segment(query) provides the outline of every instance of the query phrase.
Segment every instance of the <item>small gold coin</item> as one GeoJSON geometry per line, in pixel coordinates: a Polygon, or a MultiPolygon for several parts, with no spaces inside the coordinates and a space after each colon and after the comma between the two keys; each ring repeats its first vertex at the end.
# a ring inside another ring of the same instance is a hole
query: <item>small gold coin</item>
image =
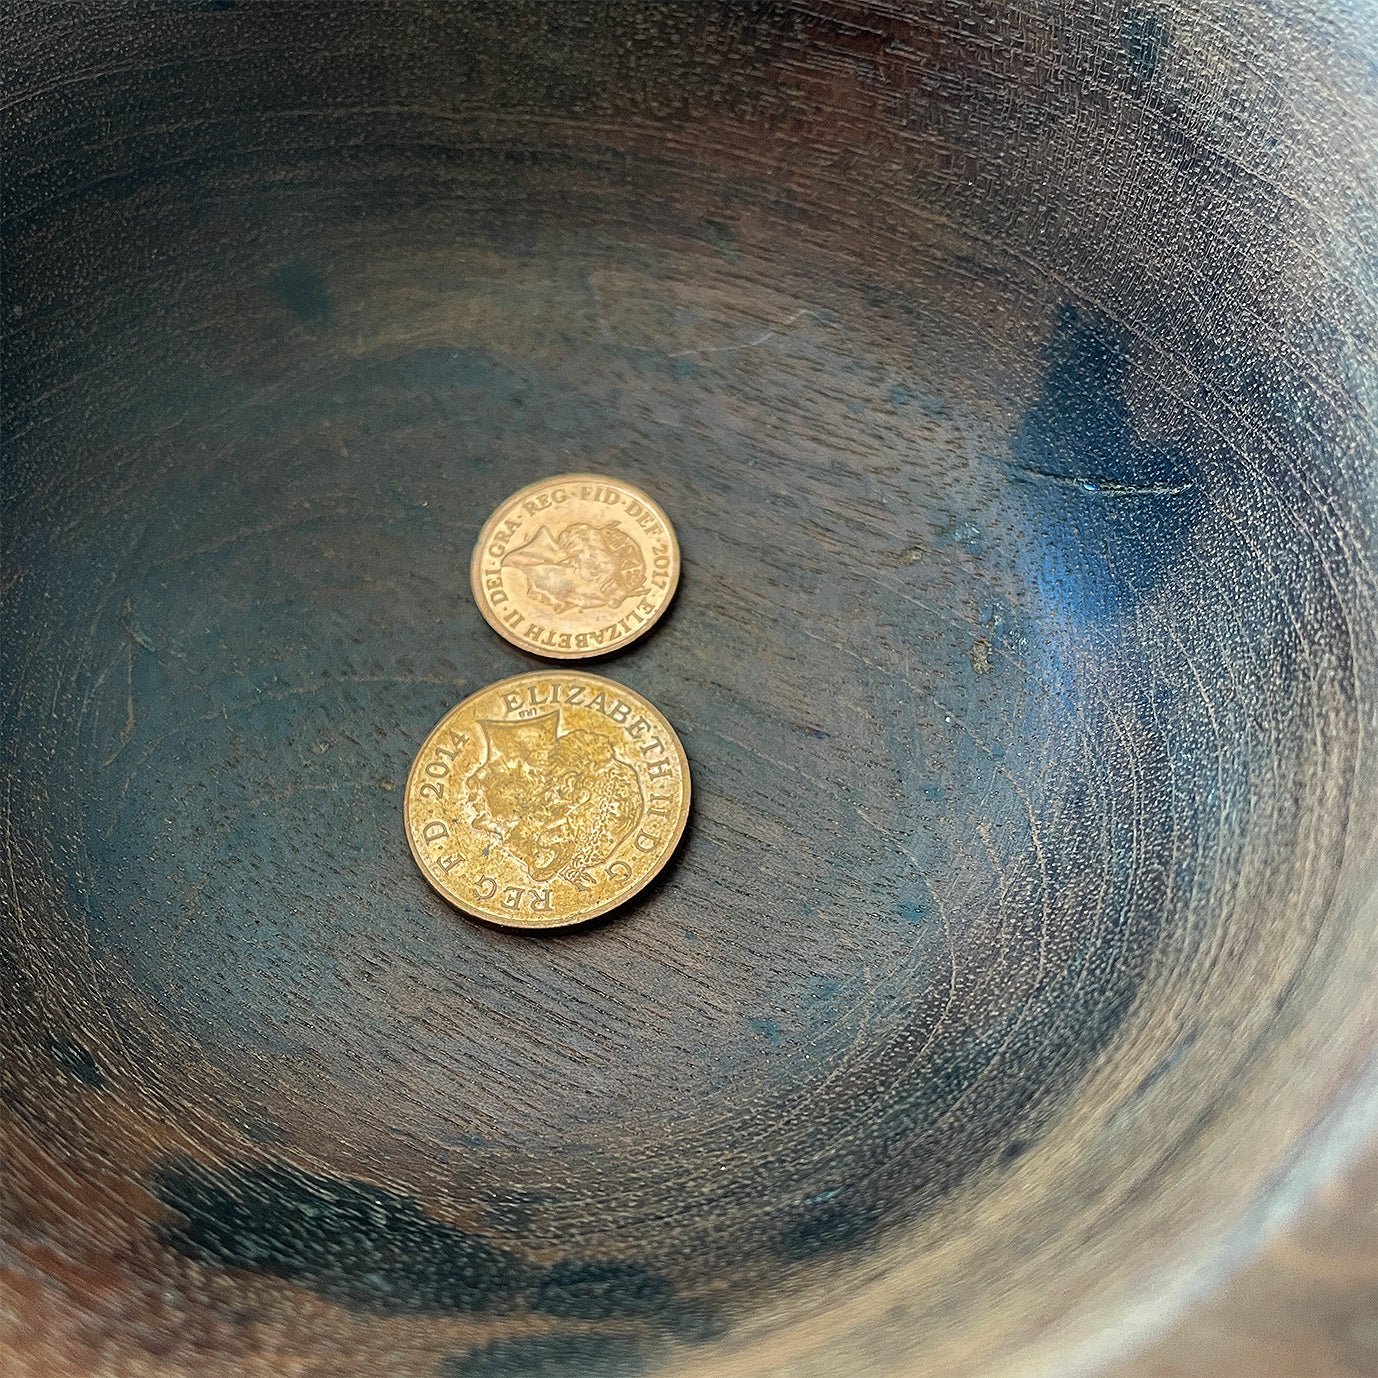
{"type": "Polygon", "coordinates": [[[528,652],[555,659],[578,659],[607,654],[644,634],[659,620],[671,601],[679,579],[680,555],[673,528],[662,509],[642,491],[627,483],[593,475],[559,475],[524,488],[502,503],[483,526],[471,562],[471,587],[484,618],[506,639],[528,652]]]}
{"type": "Polygon", "coordinates": [[[683,834],[690,804],[690,768],[677,734],[651,703],[621,684],[590,674],[564,669],[520,675],[488,686],[449,711],[424,742],[409,771],[403,808],[412,855],[433,887],[456,906],[486,921],[510,927],[553,928],[579,923],[610,911],[647,885],[662,870],[683,834]]]}

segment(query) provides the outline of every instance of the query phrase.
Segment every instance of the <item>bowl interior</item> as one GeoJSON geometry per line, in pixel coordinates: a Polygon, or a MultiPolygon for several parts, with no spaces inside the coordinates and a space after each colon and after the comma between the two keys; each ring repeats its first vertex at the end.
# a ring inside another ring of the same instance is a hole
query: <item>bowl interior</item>
{"type": "Polygon", "coordinates": [[[921,15],[659,6],[492,9],[133,7],[76,26],[21,16],[6,471],[7,1063],[0,1078],[14,1143],[21,1356],[95,1373],[114,1356],[143,1370],[476,1375],[944,1371],[1060,1359],[1227,1244],[1353,1088],[1367,1054],[1375,834],[1372,396],[1354,362],[1373,313],[1373,272],[1345,247],[1374,214],[1357,190],[1374,151],[1324,117],[1360,78],[1259,13],[1222,40],[1205,10],[1058,15],[954,4],[921,15]],[[678,858],[627,910],[578,933],[522,935],[472,923],[432,894],[409,857],[400,790],[416,746],[452,703],[536,662],[494,635],[471,602],[467,561],[481,522],[507,493],[551,473],[621,475],[651,492],[676,522],[685,565],[676,605],[651,636],[591,668],[647,694],[680,731],[694,770],[695,810],[678,858]],[[1285,60],[1317,108],[1282,121],[1263,96],[1285,60]],[[1304,164],[1328,138],[1328,181],[1304,164]]]}

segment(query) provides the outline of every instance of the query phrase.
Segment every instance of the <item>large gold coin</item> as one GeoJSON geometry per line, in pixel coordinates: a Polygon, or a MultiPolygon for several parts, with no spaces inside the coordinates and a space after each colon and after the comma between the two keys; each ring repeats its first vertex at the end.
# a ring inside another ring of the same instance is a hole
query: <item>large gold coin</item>
{"type": "Polygon", "coordinates": [[[666,864],[684,831],[690,803],[690,768],[677,734],[651,703],[621,684],[590,674],[562,669],[516,676],[488,686],[453,708],[432,731],[411,765],[405,793],[405,825],[413,856],[433,887],[462,910],[493,923],[522,928],[555,928],[582,922],[610,911],[646,886],[666,864]]]}
{"type": "Polygon", "coordinates": [[[471,562],[472,591],[485,618],[503,637],[525,650],[554,659],[580,659],[609,653],[642,635],[665,613],[679,579],[680,555],[674,531],[666,515],[650,497],[630,484],[594,475],[560,475],[521,489],[500,506],[483,526],[471,562]]]}

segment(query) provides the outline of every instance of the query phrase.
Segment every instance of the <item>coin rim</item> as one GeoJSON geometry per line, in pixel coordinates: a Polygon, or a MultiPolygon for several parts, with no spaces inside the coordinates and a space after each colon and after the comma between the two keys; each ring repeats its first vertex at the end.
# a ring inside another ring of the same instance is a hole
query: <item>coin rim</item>
{"type": "Polygon", "coordinates": [[[500,502],[481,527],[470,560],[471,591],[480,612],[487,624],[507,641],[527,653],[542,658],[565,661],[596,659],[613,654],[631,644],[655,627],[673,602],[678,586],[681,570],[681,556],[676,531],[664,509],[638,486],[612,476],[581,472],[554,475],[527,485],[500,502]],[[532,493],[559,483],[570,483],[591,482],[609,484],[633,495],[659,517],[669,536],[672,559],[670,580],[663,603],[650,620],[635,632],[612,646],[588,650],[558,650],[536,647],[514,635],[496,616],[484,595],[480,572],[481,554],[500,518],[507,508],[532,493]]]}
{"type": "Polygon", "coordinates": [[[404,829],[413,860],[430,887],[450,905],[476,920],[506,929],[549,929],[574,927],[602,916],[628,902],[661,874],[679,846],[686,828],[692,799],[692,780],[688,758],[678,733],[658,706],[637,690],[603,676],[571,669],[557,668],[526,672],[494,682],[475,691],[443,713],[421,744],[407,772],[403,801],[404,829]],[[548,679],[554,676],[576,676],[604,687],[631,693],[651,708],[666,726],[683,774],[684,792],[679,816],[660,863],[632,888],[606,903],[579,915],[532,921],[514,921],[476,912],[442,889],[417,851],[411,821],[412,812],[411,785],[421,759],[444,724],[456,713],[478,698],[535,679],[548,679]]]}

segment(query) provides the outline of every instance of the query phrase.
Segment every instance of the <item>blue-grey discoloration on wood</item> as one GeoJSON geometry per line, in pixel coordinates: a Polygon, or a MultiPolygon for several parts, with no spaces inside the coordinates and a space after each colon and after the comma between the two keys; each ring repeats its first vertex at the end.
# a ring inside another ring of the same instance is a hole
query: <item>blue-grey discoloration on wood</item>
{"type": "Polygon", "coordinates": [[[696,1334],[712,1321],[713,1309],[677,1295],[671,1280],[624,1259],[571,1260],[542,1267],[483,1236],[433,1218],[416,1200],[365,1182],[328,1177],[285,1166],[207,1167],[184,1159],[160,1165],[151,1176],[150,1189],[173,1217],[158,1228],[160,1242],[201,1264],[273,1275],[303,1285],[348,1308],[388,1314],[433,1315],[525,1312],[580,1321],[643,1320],[673,1335],[696,1334]]]}
{"type": "Polygon", "coordinates": [[[533,1310],[563,1318],[595,1320],[656,1315],[665,1311],[674,1288],[668,1279],[632,1262],[610,1260],[556,1264],[545,1270],[535,1285],[532,1303],[533,1310]]]}
{"type": "Polygon", "coordinates": [[[269,286],[275,297],[298,322],[325,321],[332,315],[335,304],[320,273],[304,261],[295,261],[278,268],[269,279],[269,286]]]}
{"type": "Polygon", "coordinates": [[[1039,506],[1049,523],[1045,534],[1048,583],[1076,589],[1078,616],[1100,619],[1126,616],[1157,591],[1178,560],[1201,509],[1200,481],[1182,441],[1156,442],[1141,437],[1130,409],[1131,341],[1104,315],[1071,305],[1062,307],[1046,349],[1047,369],[1039,396],[1022,420],[1011,447],[1015,463],[1012,477],[1045,487],[1039,506]]]}
{"type": "Polygon", "coordinates": [[[647,1346],[642,1336],[559,1331],[536,1336],[492,1341],[446,1359],[440,1367],[438,1378],[635,1378],[648,1371],[647,1346]]]}
{"type": "Polygon", "coordinates": [[[323,1177],[284,1167],[207,1169],[189,1161],[161,1166],[151,1183],[154,1194],[176,1218],[158,1228],[161,1242],[199,1263],[271,1274],[304,1285],[345,1306],[396,1314],[462,1314],[512,1308],[537,1273],[515,1254],[469,1232],[434,1220],[413,1200],[367,1184],[323,1177]]]}
{"type": "Polygon", "coordinates": [[[45,1046],[50,1057],[67,1073],[85,1085],[98,1089],[105,1086],[105,1078],[90,1050],[83,1045],[68,1039],[50,1038],[45,1046]]]}
{"type": "Polygon", "coordinates": [[[1374,385],[1378,17],[1351,5],[1069,0],[753,6],[662,0],[563,5],[198,6],[135,0],[97,15],[8,7],[4,479],[0,500],[0,906],[0,1101],[19,1143],[16,1230],[45,1251],[20,1322],[29,1367],[204,1369],[319,1371],[345,1353],[394,1378],[651,1369],[680,1362],[747,1375],[797,1343],[805,1368],[1026,1364],[1028,1339],[1172,1273],[1183,1220],[1251,1221],[1323,1111],[1344,1102],[1374,1026],[1372,866],[1378,851],[1378,553],[1374,548],[1374,385]],[[419,736],[465,692],[524,666],[477,619],[464,571],[481,518],[515,486],[571,466],[623,473],[665,502],[685,547],[681,597],[658,631],[607,668],[664,707],[690,751],[700,800],[677,862],[621,919],[564,939],[493,933],[456,919],[416,877],[400,830],[398,789],[419,736]]]}

